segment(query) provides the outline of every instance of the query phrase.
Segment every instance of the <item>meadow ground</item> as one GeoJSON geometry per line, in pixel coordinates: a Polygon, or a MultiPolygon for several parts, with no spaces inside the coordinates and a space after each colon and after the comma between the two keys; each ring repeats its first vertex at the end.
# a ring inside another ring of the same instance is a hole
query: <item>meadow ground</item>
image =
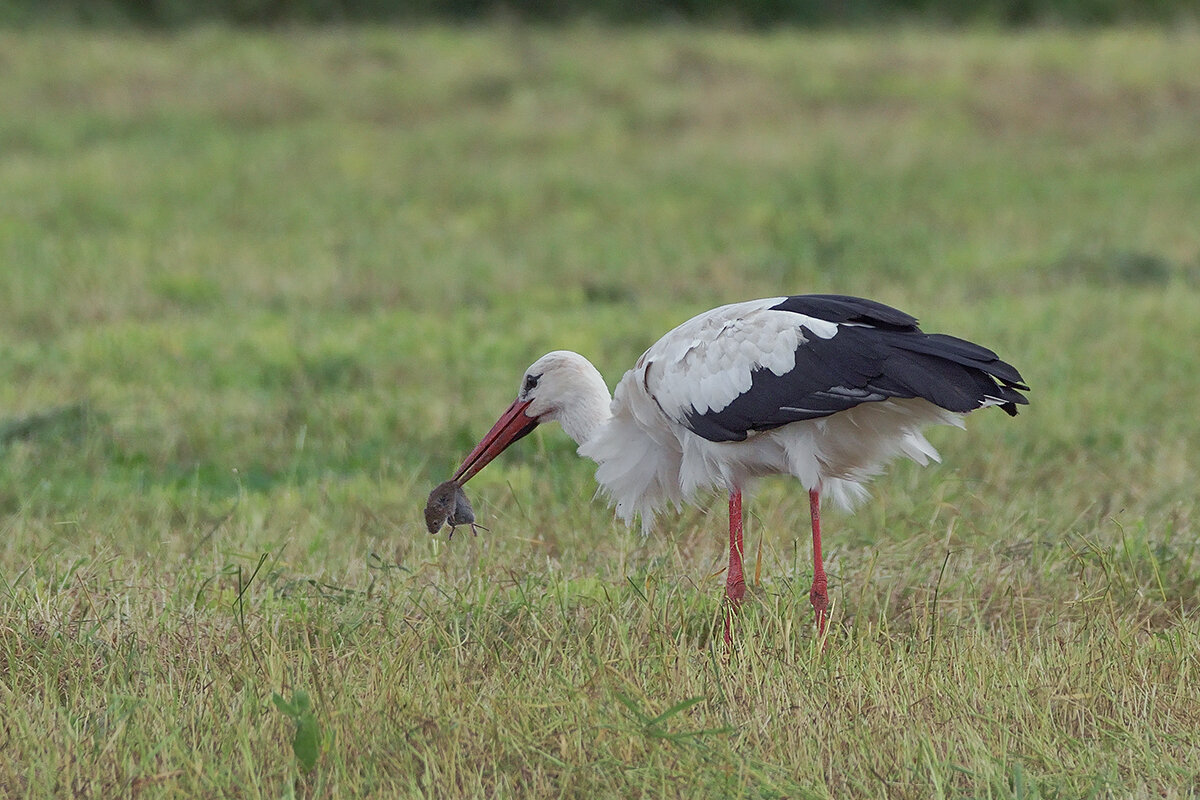
{"type": "Polygon", "coordinates": [[[1200,793],[1200,467],[1200,34],[1195,30],[799,33],[519,28],[350,29],[249,34],[207,28],[175,34],[50,31],[0,33],[0,654],[0,795],[107,797],[1194,797],[1200,793]],[[980,412],[965,431],[934,431],[944,465],[896,464],[857,515],[827,514],[826,547],[835,619],[825,653],[813,643],[806,496],[792,481],[765,481],[749,503],[748,550],[760,569],[731,654],[714,641],[724,568],[723,497],[667,517],[648,540],[624,529],[593,496],[592,471],[558,429],[537,432],[469,485],[486,534],[430,537],[422,526],[421,505],[514,394],[522,369],[544,351],[565,346],[591,356],[611,382],[671,325],[721,302],[805,291],[873,296],[996,349],[1025,372],[1033,404],[1017,418],[980,412]]]}

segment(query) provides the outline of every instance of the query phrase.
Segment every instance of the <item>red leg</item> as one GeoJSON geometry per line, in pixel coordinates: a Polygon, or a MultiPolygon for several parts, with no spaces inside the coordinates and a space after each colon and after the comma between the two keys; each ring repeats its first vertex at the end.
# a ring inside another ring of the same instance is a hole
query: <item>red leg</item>
{"type": "Polygon", "coordinates": [[[810,590],[810,601],[816,613],[818,635],[824,635],[826,627],[826,613],[828,606],[827,580],[823,565],[821,547],[820,524],[820,499],[819,490],[815,489],[809,491],[813,542],[814,575],[812,586],[810,590]]]}
{"type": "Polygon", "coordinates": [[[730,551],[725,594],[727,602],[725,615],[724,638],[727,646],[732,644],[732,615],[740,605],[746,590],[742,561],[743,545],[742,498],[740,490],[730,491],[729,506],[730,551]]]}

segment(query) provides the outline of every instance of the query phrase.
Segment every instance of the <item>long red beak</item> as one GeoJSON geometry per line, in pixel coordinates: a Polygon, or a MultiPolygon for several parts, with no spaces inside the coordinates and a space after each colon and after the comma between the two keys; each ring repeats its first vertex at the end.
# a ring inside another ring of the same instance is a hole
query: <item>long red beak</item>
{"type": "Polygon", "coordinates": [[[460,484],[466,482],[509,446],[529,433],[538,425],[538,420],[528,416],[524,413],[530,404],[529,401],[516,400],[507,408],[489,431],[464,460],[452,478],[460,484]]]}

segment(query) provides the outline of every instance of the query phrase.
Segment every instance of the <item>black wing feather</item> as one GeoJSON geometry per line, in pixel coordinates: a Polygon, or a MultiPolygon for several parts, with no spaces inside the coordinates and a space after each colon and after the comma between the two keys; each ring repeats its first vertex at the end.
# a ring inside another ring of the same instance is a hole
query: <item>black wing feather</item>
{"type": "Polygon", "coordinates": [[[841,295],[791,296],[769,310],[801,314],[839,324],[837,335],[825,340],[813,335],[797,349],[795,368],[781,376],[761,367],[753,371],[751,388],[720,410],[687,414],[686,423],[693,432],[712,441],[741,441],[752,431],[769,430],[792,422],[828,416],[864,403],[887,399],[920,397],[950,411],[968,413],[987,400],[997,400],[1009,415],[1017,414],[1016,405],[1029,402],[1019,391],[1029,391],[1018,371],[987,348],[956,337],[921,332],[914,317],[878,302],[841,295]]]}
{"type": "Polygon", "coordinates": [[[904,330],[917,330],[917,319],[897,309],[872,300],[842,295],[795,295],[787,298],[770,310],[789,311],[815,317],[831,322],[861,324],[883,329],[904,330]]]}

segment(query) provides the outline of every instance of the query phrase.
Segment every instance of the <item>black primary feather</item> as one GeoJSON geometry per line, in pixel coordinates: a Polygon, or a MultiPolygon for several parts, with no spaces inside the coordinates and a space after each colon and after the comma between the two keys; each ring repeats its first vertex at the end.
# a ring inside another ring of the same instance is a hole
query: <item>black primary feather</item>
{"type": "Polygon", "coordinates": [[[864,403],[894,398],[923,398],[947,410],[966,413],[991,400],[1012,416],[1017,413],[1016,405],[1029,402],[1020,392],[1029,390],[1018,371],[987,348],[956,337],[921,332],[914,317],[875,301],[839,295],[791,296],[769,310],[800,314],[838,324],[837,334],[827,339],[811,334],[797,349],[794,369],[780,376],[762,367],[753,370],[751,388],[721,409],[687,414],[686,423],[693,432],[712,441],[742,441],[750,431],[769,430],[792,422],[828,416],[864,403]]]}

